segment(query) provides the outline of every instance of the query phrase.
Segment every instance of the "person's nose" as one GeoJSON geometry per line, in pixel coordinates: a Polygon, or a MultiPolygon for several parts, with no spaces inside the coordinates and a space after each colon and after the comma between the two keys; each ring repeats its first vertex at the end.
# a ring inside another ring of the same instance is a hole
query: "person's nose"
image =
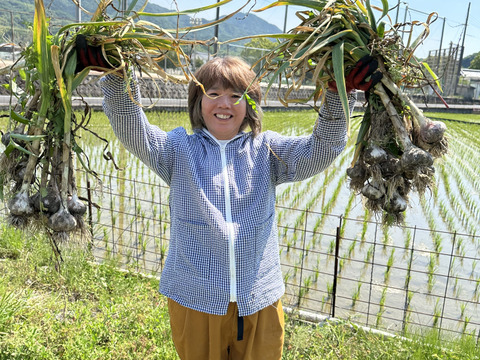
{"type": "Polygon", "coordinates": [[[227,95],[223,95],[218,98],[219,103],[219,107],[224,108],[230,108],[232,104],[232,100],[231,100],[230,96],[227,95]]]}

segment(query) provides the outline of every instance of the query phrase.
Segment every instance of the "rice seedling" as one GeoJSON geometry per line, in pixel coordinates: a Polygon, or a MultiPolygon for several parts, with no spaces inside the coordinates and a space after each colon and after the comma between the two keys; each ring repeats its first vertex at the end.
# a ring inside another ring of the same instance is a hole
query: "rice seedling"
{"type": "Polygon", "coordinates": [[[405,334],[408,330],[408,324],[410,323],[411,311],[411,305],[414,294],[412,291],[407,291],[405,302],[404,312],[403,327],[403,331],[401,331],[405,334]]]}
{"type": "Polygon", "coordinates": [[[464,320],[463,321],[462,334],[465,334],[467,329],[468,325],[470,322],[471,317],[465,316],[464,320]]]}
{"type": "Polygon", "coordinates": [[[360,282],[357,283],[357,287],[356,289],[352,295],[352,308],[355,308],[357,302],[360,296],[361,289],[362,283],[360,282]]]}
{"type": "Polygon", "coordinates": [[[455,253],[460,256],[461,254],[461,250],[464,246],[464,243],[463,245],[464,239],[462,237],[458,237],[458,239],[456,241],[455,249],[455,253]]]}
{"type": "Polygon", "coordinates": [[[329,244],[328,248],[327,253],[330,255],[334,254],[335,250],[336,240],[334,239],[332,239],[329,244]]]}
{"type": "Polygon", "coordinates": [[[287,5],[301,5],[310,9],[296,12],[301,22],[288,33],[267,35],[284,40],[279,45],[264,56],[255,65],[264,64],[259,78],[269,79],[268,91],[277,79],[287,84],[288,90],[279,98],[286,106],[293,102],[323,101],[329,82],[334,79],[344,108],[345,116],[349,119],[348,100],[344,74],[361,59],[368,55],[378,59],[380,71],[383,75],[381,81],[367,97],[367,107],[359,132],[352,164],[347,171],[352,189],[359,192],[366,200],[366,205],[371,211],[383,214],[383,223],[388,224],[402,222],[404,212],[407,208],[409,192],[413,190],[422,193],[434,184],[433,159],[447,153],[447,141],[443,136],[446,129],[445,124],[427,119],[409,97],[401,90],[401,86],[420,87],[429,84],[436,92],[435,85],[440,87],[436,77],[426,63],[419,62],[413,55],[416,49],[429,33],[429,25],[436,17],[435,13],[430,14],[424,23],[392,24],[387,29],[385,21],[389,10],[388,1],[382,0],[383,9],[371,6],[369,0],[306,1],[302,0],[276,1],[257,11],[264,11],[273,7],[287,5]],[[313,79],[315,86],[311,94],[306,99],[289,98],[308,79],[313,79]],[[423,26],[423,30],[416,40],[410,39],[405,46],[400,35],[401,31],[412,31],[414,26],[423,26]],[[381,10],[377,20],[373,10],[381,10]],[[436,82],[430,80],[431,75],[436,82]]]}
{"type": "MultiPolygon", "coordinates": [[[[303,281],[303,287],[300,288],[304,290],[303,291],[302,297],[304,296],[310,291],[312,283],[312,276],[307,276],[303,281]]],[[[300,295],[299,296],[300,298],[300,295]]]]}
{"type": "Polygon", "coordinates": [[[338,199],[338,196],[343,186],[343,181],[339,181],[332,194],[330,198],[327,203],[323,206],[321,211],[326,214],[331,212],[331,211],[333,207],[336,203],[338,199]]]}
{"type": "Polygon", "coordinates": [[[382,291],[381,297],[379,303],[379,311],[377,312],[376,319],[376,327],[379,327],[382,317],[385,311],[385,307],[387,291],[387,287],[384,287],[382,291]]]}
{"type": "Polygon", "coordinates": [[[290,183],[283,191],[282,193],[277,195],[277,200],[281,200],[284,201],[288,200],[291,193],[292,187],[290,183]]]}
{"type": "Polygon", "coordinates": [[[368,229],[368,220],[370,217],[370,212],[367,207],[366,209],[365,207],[364,214],[364,218],[363,216],[364,221],[363,222],[361,236],[361,240],[362,244],[365,243],[367,231],[368,229]]]}
{"type": "Polygon", "coordinates": [[[449,230],[452,232],[454,232],[458,231],[457,227],[456,222],[453,215],[451,213],[447,207],[446,204],[445,200],[442,199],[439,203],[439,212],[442,219],[447,225],[449,230]]]}
{"type": "Polygon", "coordinates": [[[433,236],[434,248],[437,258],[440,256],[440,252],[441,253],[443,248],[442,243],[442,238],[440,234],[436,233],[433,236]]]}
{"type": "Polygon", "coordinates": [[[455,277],[455,279],[453,289],[453,296],[457,297],[455,298],[460,298],[462,290],[462,286],[461,285],[458,277],[455,277]]]}
{"type": "Polygon", "coordinates": [[[109,239],[108,230],[105,228],[103,228],[103,235],[102,240],[104,243],[104,247],[107,248],[109,243],[109,239]]]}
{"type": "Polygon", "coordinates": [[[345,230],[347,221],[346,218],[348,218],[349,215],[353,205],[355,197],[356,196],[352,193],[350,196],[343,215],[344,219],[344,220],[342,223],[341,229],[340,232],[340,236],[343,237],[345,230]]]}
{"type": "Polygon", "coordinates": [[[351,243],[349,247],[348,246],[347,255],[347,259],[352,259],[352,255],[353,256],[356,245],[356,239],[354,239],[351,243]]]}
{"type": "Polygon", "coordinates": [[[326,287],[327,292],[328,296],[327,294],[327,300],[326,298],[327,302],[331,297],[333,294],[333,283],[329,282],[327,282],[326,287]]]}
{"type": "Polygon", "coordinates": [[[409,262],[408,260],[407,266],[405,280],[404,284],[404,288],[408,290],[410,282],[412,277],[411,273],[412,269],[413,253],[413,251],[410,255],[409,262]]]}
{"type": "Polygon", "coordinates": [[[435,273],[438,267],[438,261],[437,257],[435,253],[430,253],[430,259],[428,264],[427,273],[428,280],[427,283],[428,283],[427,288],[429,293],[431,293],[433,289],[436,279],[435,277],[435,273]]]}
{"type": "Polygon", "coordinates": [[[404,250],[404,257],[406,257],[409,252],[411,243],[412,241],[412,234],[410,229],[408,227],[405,231],[405,235],[404,250]]]}
{"type": "MultiPolygon", "coordinates": [[[[445,166],[440,165],[440,174],[442,178],[448,202],[453,211],[456,216],[455,217],[470,233],[475,233],[479,218],[477,212],[478,205],[473,201],[468,199],[469,195],[465,195],[465,193],[471,194],[471,190],[463,189],[464,196],[462,193],[462,182],[458,177],[455,182],[457,186],[456,188],[460,194],[461,202],[459,199],[450,183],[450,171],[447,170],[445,166]]],[[[452,174],[456,171],[452,169],[452,174]]]]}
{"type": "MultiPolygon", "coordinates": [[[[209,40],[187,40],[184,34],[212,26],[219,21],[192,27],[168,30],[144,20],[144,16],[176,16],[202,11],[220,6],[231,1],[226,0],[200,8],[164,14],[148,14],[144,12],[147,2],[134,11],[138,0],[131,1],[128,9],[114,18],[109,17],[110,8],[115,9],[111,0],[100,0],[90,22],[68,24],[52,35],[46,15],[43,0],[35,0],[35,12],[33,24],[33,42],[22,51],[23,68],[21,73],[25,81],[25,88],[18,90],[25,99],[20,104],[20,109],[12,107],[6,131],[1,137],[5,148],[0,157],[0,196],[8,200],[9,222],[23,228],[31,222],[41,225],[54,240],[67,240],[70,234],[85,230],[83,216],[86,211],[86,204],[79,199],[74,164],[77,160],[91,177],[97,175],[88,156],[79,145],[77,132],[88,127],[91,113],[88,106],[80,116],[72,111],[72,95],[88,74],[91,67],[82,68],[77,61],[77,54],[81,61],[85,55],[79,44],[85,42],[100,49],[103,59],[101,69],[124,78],[127,82],[126,92],[132,93],[133,69],[139,69],[142,74],[165,81],[196,81],[189,68],[190,59],[183,48],[196,44],[207,44],[209,40]],[[157,64],[170,54],[176,55],[168,57],[183,71],[183,77],[176,77],[167,73],[157,64]]],[[[108,149],[108,141],[102,156],[117,167],[113,155],[108,149]]],[[[221,19],[223,21],[234,15],[237,11],[221,19]]],[[[14,71],[9,68],[1,71],[14,71]]],[[[139,172],[139,165],[134,170],[139,172]]]]}
{"type": "Polygon", "coordinates": [[[386,268],[386,270],[384,274],[384,283],[387,284],[388,284],[390,276],[390,272],[392,267],[394,263],[394,259],[395,249],[393,248],[387,261],[386,268]]]}
{"type": "Polygon", "coordinates": [[[371,245],[367,251],[365,257],[364,261],[365,265],[366,266],[367,266],[372,263],[373,256],[374,252],[374,245],[371,245]]]}
{"type": "Polygon", "coordinates": [[[461,303],[460,306],[460,319],[463,319],[465,314],[465,311],[467,307],[467,303],[461,303]]]}
{"type": "Polygon", "coordinates": [[[320,273],[320,269],[319,271],[320,265],[320,259],[318,256],[316,263],[316,265],[314,269],[314,283],[317,283],[320,273]]]}
{"type": "Polygon", "coordinates": [[[164,244],[161,246],[160,259],[163,260],[166,258],[166,254],[168,250],[168,246],[165,244],[164,244]]]}
{"type": "Polygon", "coordinates": [[[478,278],[475,283],[475,287],[473,293],[473,299],[478,302],[480,299],[480,278],[478,278]]]}
{"type": "Polygon", "coordinates": [[[343,256],[339,261],[338,266],[338,272],[339,276],[341,274],[343,269],[345,265],[346,260],[343,256]]]}
{"type": "Polygon", "coordinates": [[[390,242],[391,241],[388,228],[383,232],[382,237],[383,250],[386,251],[386,248],[387,246],[390,242]]]}
{"type": "Polygon", "coordinates": [[[299,263],[298,261],[294,264],[293,269],[293,274],[292,274],[294,278],[297,276],[297,272],[300,270],[302,270],[300,266],[299,268],[299,263]]]}
{"type": "Polygon", "coordinates": [[[439,324],[439,320],[441,319],[441,309],[440,300],[441,299],[437,298],[434,308],[433,317],[433,325],[431,325],[435,328],[437,328],[439,324]]]}
{"type": "Polygon", "coordinates": [[[471,272],[469,278],[472,279],[474,278],[474,273],[475,275],[476,268],[478,264],[478,262],[476,259],[472,261],[471,270],[471,272]]]}

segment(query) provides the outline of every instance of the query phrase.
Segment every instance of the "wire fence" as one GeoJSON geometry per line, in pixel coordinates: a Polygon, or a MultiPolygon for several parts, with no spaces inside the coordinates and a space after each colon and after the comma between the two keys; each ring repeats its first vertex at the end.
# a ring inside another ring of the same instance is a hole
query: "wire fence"
{"type": "MultiPolygon", "coordinates": [[[[456,335],[467,334],[480,338],[480,272],[477,268],[480,239],[478,235],[454,233],[407,226],[386,228],[376,221],[351,218],[302,209],[277,206],[277,214],[282,213],[278,228],[281,262],[286,290],[283,300],[284,304],[314,321],[328,317],[348,319],[365,326],[397,333],[437,329],[440,334],[456,335]],[[443,246],[435,245],[440,237],[443,246]],[[293,223],[287,219],[299,219],[293,223]]],[[[85,220],[92,233],[90,239],[93,253],[99,262],[114,262],[118,267],[160,277],[168,251],[170,225],[168,199],[169,189],[159,178],[152,181],[138,181],[135,176],[127,178],[104,173],[101,183],[93,183],[85,176],[79,189],[80,196],[91,201],[85,220]]]]}

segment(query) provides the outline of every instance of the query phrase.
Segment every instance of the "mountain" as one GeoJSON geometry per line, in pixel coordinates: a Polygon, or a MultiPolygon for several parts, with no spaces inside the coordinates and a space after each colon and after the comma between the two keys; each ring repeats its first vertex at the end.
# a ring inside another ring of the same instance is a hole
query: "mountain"
{"type": "MultiPolygon", "coordinates": [[[[11,29],[14,28],[14,42],[31,43],[31,33],[26,29],[33,23],[34,9],[34,0],[2,0],[0,7],[0,42],[6,42],[12,40],[11,29]]],[[[239,37],[257,34],[264,34],[281,33],[280,29],[251,13],[247,14],[239,13],[219,25],[219,40],[223,41],[239,37]]],[[[53,32],[61,26],[76,21],[77,12],[75,3],[71,0],[44,0],[47,15],[50,19],[50,25],[53,32]]],[[[177,29],[177,17],[171,17],[141,17],[166,29],[177,29]]],[[[199,39],[208,39],[214,36],[214,27],[191,33],[187,37],[199,39]]],[[[157,13],[163,13],[172,11],[150,2],[144,12],[157,13]]],[[[86,10],[93,12],[97,7],[97,0],[78,0],[86,10]]],[[[180,28],[190,26],[190,16],[181,15],[178,20],[180,28]]],[[[82,21],[87,21],[91,18],[91,14],[82,13],[82,21]]],[[[202,23],[208,23],[215,19],[202,19],[202,23]]],[[[113,10],[108,14],[112,17],[116,16],[113,10]]],[[[113,3],[118,4],[119,0],[113,3]]]]}

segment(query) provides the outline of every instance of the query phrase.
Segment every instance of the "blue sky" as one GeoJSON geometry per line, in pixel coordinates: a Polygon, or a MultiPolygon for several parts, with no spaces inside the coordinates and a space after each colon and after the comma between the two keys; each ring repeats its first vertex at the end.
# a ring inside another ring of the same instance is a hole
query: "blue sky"
{"type": "MultiPolygon", "coordinates": [[[[428,50],[438,50],[441,44],[443,22],[445,17],[445,24],[442,48],[448,48],[450,43],[457,44],[461,43],[469,3],[471,3],[470,12],[465,43],[465,56],[480,51],[480,0],[401,0],[398,15],[399,22],[403,22],[406,14],[407,21],[417,20],[426,21],[428,13],[437,12],[439,17],[430,27],[430,35],[422,46],[417,50],[416,55],[420,57],[428,55],[428,50]]],[[[163,0],[150,0],[162,6],[171,9],[175,9],[177,4],[180,9],[190,9],[215,3],[215,0],[163,0]]],[[[283,30],[285,17],[285,7],[283,6],[264,11],[256,14],[271,23],[276,25],[283,30]]],[[[298,24],[298,19],[295,15],[296,11],[302,9],[289,6],[287,14],[287,30],[298,24]]],[[[248,0],[234,0],[220,9],[222,14],[229,13],[246,3],[248,0]]],[[[258,9],[269,4],[273,0],[251,0],[244,10],[249,8],[258,9]]],[[[208,13],[196,15],[208,19],[215,19],[215,11],[208,13]]],[[[394,22],[397,17],[397,9],[390,11],[390,15],[394,22]]],[[[388,0],[391,8],[398,4],[398,0],[388,0]]],[[[381,0],[371,0],[372,5],[381,5],[381,0]]]]}

